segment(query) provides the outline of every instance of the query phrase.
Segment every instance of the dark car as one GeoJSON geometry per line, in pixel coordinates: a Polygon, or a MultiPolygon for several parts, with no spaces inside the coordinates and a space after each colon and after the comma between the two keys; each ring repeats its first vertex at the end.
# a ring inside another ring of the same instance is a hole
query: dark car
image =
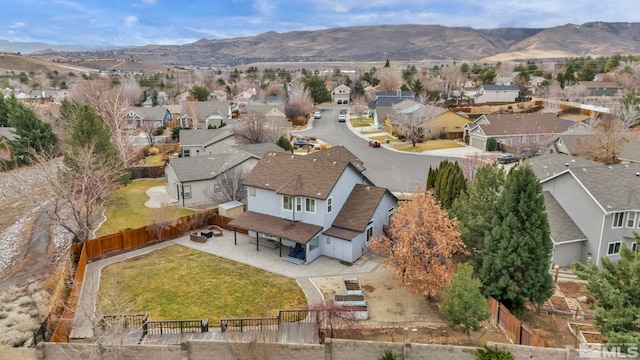
{"type": "Polygon", "coordinates": [[[498,157],[497,159],[498,163],[503,164],[507,164],[511,163],[516,162],[521,159],[519,157],[512,154],[510,154],[506,153],[508,154],[503,154],[498,157]]]}
{"type": "Polygon", "coordinates": [[[371,140],[370,142],[369,140],[369,146],[372,147],[377,148],[375,147],[380,147],[381,145],[379,141],[375,140],[371,140]]]}
{"type": "Polygon", "coordinates": [[[302,140],[298,139],[300,140],[295,140],[293,143],[294,146],[299,148],[307,146],[314,148],[314,144],[306,140],[302,140]]]}

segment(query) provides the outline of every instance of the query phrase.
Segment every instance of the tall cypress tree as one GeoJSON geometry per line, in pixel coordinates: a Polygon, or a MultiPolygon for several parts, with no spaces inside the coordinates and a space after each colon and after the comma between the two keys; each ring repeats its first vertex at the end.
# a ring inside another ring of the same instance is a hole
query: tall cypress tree
{"type": "Polygon", "coordinates": [[[119,159],[117,151],[113,146],[110,140],[111,134],[108,128],[106,128],[102,119],[90,105],[80,105],[73,114],[73,119],[66,135],[65,157],[64,162],[68,167],[73,168],[75,154],[79,151],[84,151],[87,146],[93,146],[93,153],[97,161],[118,163],[119,159]]]}
{"type": "Polygon", "coordinates": [[[451,162],[445,161],[440,164],[440,168],[436,177],[436,196],[441,205],[446,209],[450,209],[455,199],[461,194],[465,192],[467,187],[466,180],[462,171],[457,162],[451,162]]]}
{"type": "Polygon", "coordinates": [[[17,158],[26,163],[30,163],[33,159],[31,152],[44,153],[51,156],[56,149],[57,137],[54,133],[51,125],[40,120],[34,110],[22,103],[5,101],[8,111],[7,113],[8,125],[15,128],[14,134],[16,138],[8,142],[12,147],[17,158]]]}
{"type": "Polygon", "coordinates": [[[504,188],[496,202],[491,231],[484,239],[484,257],[480,275],[486,294],[495,298],[509,308],[517,311],[523,309],[527,300],[540,305],[553,294],[553,281],[549,271],[550,258],[553,247],[542,192],[542,187],[531,168],[527,166],[517,168],[508,175],[504,188]]]}

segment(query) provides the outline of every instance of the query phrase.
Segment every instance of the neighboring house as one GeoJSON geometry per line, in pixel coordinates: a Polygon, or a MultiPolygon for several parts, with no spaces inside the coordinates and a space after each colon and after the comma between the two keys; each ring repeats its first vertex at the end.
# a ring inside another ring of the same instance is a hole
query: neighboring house
{"type": "Polygon", "coordinates": [[[552,265],[567,266],[574,261],[586,262],[591,261],[598,266],[602,266],[602,258],[608,258],[614,262],[620,259],[620,249],[623,244],[636,251],[638,246],[632,233],[640,231],[640,164],[628,164],[606,165],[583,159],[557,154],[552,154],[528,159],[542,184],[554,246],[552,265]]]}
{"type": "Polygon", "coordinates": [[[506,150],[510,152],[518,153],[525,150],[535,150],[547,148],[551,142],[560,133],[564,131],[569,127],[567,123],[563,121],[552,113],[523,113],[519,114],[492,114],[482,115],[472,123],[465,125],[465,137],[469,135],[469,144],[474,147],[485,151],[488,138],[493,138],[506,150]]]}
{"type": "Polygon", "coordinates": [[[628,163],[640,163],[640,133],[636,132],[633,132],[634,136],[630,140],[624,144],[620,153],[618,156],[618,160],[623,164],[628,163]]]}
{"type": "Polygon", "coordinates": [[[214,100],[222,101],[226,101],[228,95],[226,91],[222,90],[212,90],[210,94],[209,99],[214,100]]]}
{"type": "Polygon", "coordinates": [[[609,96],[615,96],[619,89],[617,82],[588,81],[581,81],[574,86],[581,91],[578,91],[586,96],[594,97],[609,96]]]}
{"type": "Polygon", "coordinates": [[[163,125],[171,123],[173,119],[171,112],[166,108],[158,106],[154,107],[132,107],[128,113],[125,128],[125,129],[130,130],[145,128],[149,126],[154,129],[163,125]]]}
{"type": "Polygon", "coordinates": [[[182,107],[180,119],[180,126],[185,127],[190,127],[194,128],[205,129],[210,126],[214,126],[218,127],[223,120],[225,123],[235,122],[231,120],[231,110],[229,101],[210,100],[202,102],[198,101],[186,101],[182,102],[182,107]]]}
{"type": "Polygon", "coordinates": [[[369,102],[368,106],[372,114],[375,124],[384,124],[389,116],[394,110],[393,106],[407,100],[415,100],[415,93],[412,91],[403,91],[399,90],[394,92],[375,92],[375,99],[369,102]]]}
{"type": "Polygon", "coordinates": [[[338,103],[336,102],[340,101],[340,103],[345,103],[345,101],[348,103],[350,99],[350,95],[351,89],[347,86],[343,84],[342,84],[333,89],[331,93],[333,103],[338,103]]]}
{"type": "Polygon", "coordinates": [[[480,86],[476,94],[471,97],[475,104],[492,103],[506,103],[515,102],[519,95],[520,91],[519,86],[509,85],[494,85],[486,84],[480,86]]]}
{"type": "Polygon", "coordinates": [[[249,231],[249,235],[255,237],[258,244],[264,238],[278,241],[282,252],[282,245],[300,249],[302,255],[297,258],[282,258],[288,261],[307,264],[323,255],[352,263],[364,253],[371,238],[380,235],[397,208],[397,198],[386,189],[374,186],[352,162],[342,160],[348,150],[334,151],[330,148],[317,153],[330,152],[324,155],[309,156],[280,153],[266,154],[243,181],[248,191],[247,211],[231,221],[228,225],[249,231]],[[331,153],[341,155],[334,158],[331,153]]]}
{"type": "Polygon", "coordinates": [[[250,88],[241,92],[234,96],[233,97],[233,101],[236,103],[239,110],[242,113],[246,112],[246,106],[257,93],[255,89],[254,88],[250,88]]]}
{"type": "MultiPolygon", "coordinates": [[[[222,182],[230,180],[242,182],[242,176],[247,174],[264,154],[268,152],[283,151],[276,144],[253,144],[249,145],[229,146],[225,152],[203,156],[175,158],[170,160],[165,168],[166,190],[182,207],[194,208],[204,205],[217,205],[215,198],[215,192],[221,192],[222,182]],[[236,172],[231,175],[230,171],[236,172]]],[[[229,199],[223,201],[236,200],[229,199]]]]}
{"type": "Polygon", "coordinates": [[[513,85],[515,80],[520,73],[518,72],[512,72],[512,73],[505,75],[499,75],[496,77],[495,84],[498,85],[513,85]]]}
{"type": "Polygon", "coordinates": [[[473,122],[467,117],[466,117],[452,111],[444,111],[421,124],[424,133],[426,137],[453,139],[462,139],[464,136],[464,126],[473,122]]]}
{"type": "Polygon", "coordinates": [[[592,152],[595,138],[600,133],[583,123],[577,123],[571,126],[566,130],[560,133],[548,147],[550,153],[557,153],[578,156],[582,156],[587,155],[592,152]]]}
{"type": "Polygon", "coordinates": [[[215,153],[224,152],[222,149],[226,147],[236,145],[233,135],[233,130],[229,127],[224,127],[220,129],[184,129],[179,131],[179,142],[181,149],[181,157],[194,157],[206,155],[210,155],[215,153]]]}

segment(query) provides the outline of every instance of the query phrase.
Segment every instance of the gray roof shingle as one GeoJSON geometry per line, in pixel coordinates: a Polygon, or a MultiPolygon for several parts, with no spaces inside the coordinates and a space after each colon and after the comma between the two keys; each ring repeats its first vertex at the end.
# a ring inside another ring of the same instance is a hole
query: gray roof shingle
{"type": "Polygon", "coordinates": [[[368,185],[356,184],[333,222],[332,226],[336,227],[360,232],[364,232],[375,211],[383,196],[388,190],[384,188],[368,185]]]}
{"type": "Polygon", "coordinates": [[[479,124],[480,127],[487,136],[523,135],[542,134],[557,134],[566,130],[569,126],[558,117],[551,113],[526,113],[524,114],[489,114],[483,116],[490,122],[487,124],[479,124]]]}
{"type": "Polygon", "coordinates": [[[602,166],[602,164],[591,160],[564,154],[547,154],[530,158],[524,161],[529,164],[537,177],[540,181],[544,181],[544,180],[554,176],[573,168],[580,168],[598,166],[602,166]]]}
{"type": "Polygon", "coordinates": [[[587,190],[607,213],[631,210],[640,210],[640,164],[636,163],[628,164],[604,165],[580,168],[573,168],[569,170],[573,175],[587,190]]]}
{"type": "Polygon", "coordinates": [[[235,218],[226,225],[235,227],[294,241],[298,243],[305,244],[309,241],[322,230],[321,226],[300,222],[296,222],[275,216],[249,211],[247,211],[235,218]]]}
{"type": "Polygon", "coordinates": [[[175,158],[170,160],[169,164],[174,170],[179,181],[183,183],[193,181],[212,179],[221,173],[236,166],[253,157],[244,151],[238,152],[212,155],[208,156],[199,156],[179,158],[175,158]]]}
{"type": "Polygon", "coordinates": [[[555,244],[571,241],[580,240],[586,240],[587,238],[570,217],[555,199],[550,192],[544,191],[543,193],[546,211],[550,228],[551,238],[555,244]]]}
{"type": "Polygon", "coordinates": [[[233,135],[232,130],[225,128],[219,129],[182,129],[179,134],[180,142],[180,146],[201,146],[203,147],[214,140],[229,137],[233,135]]]}

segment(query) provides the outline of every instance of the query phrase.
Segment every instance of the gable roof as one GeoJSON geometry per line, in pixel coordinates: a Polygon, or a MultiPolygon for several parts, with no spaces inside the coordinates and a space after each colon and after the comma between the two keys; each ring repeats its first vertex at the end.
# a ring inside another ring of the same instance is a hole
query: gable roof
{"type": "Polygon", "coordinates": [[[578,84],[583,86],[587,88],[618,88],[618,84],[616,82],[612,82],[592,81],[580,81],[578,84]]]}
{"type": "Polygon", "coordinates": [[[198,156],[178,158],[171,159],[168,166],[173,168],[179,181],[183,183],[187,182],[211,179],[253,157],[254,156],[242,151],[222,154],[216,154],[208,156],[198,156]]]}
{"type": "Polygon", "coordinates": [[[489,137],[494,137],[520,135],[543,134],[557,134],[567,129],[569,125],[553,114],[549,113],[526,113],[522,114],[490,114],[484,115],[477,119],[474,123],[481,127],[482,131],[489,137]],[[483,117],[488,121],[482,121],[483,117]]]}
{"type": "Polygon", "coordinates": [[[603,165],[576,169],[570,169],[569,171],[597,202],[604,212],[608,213],[629,210],[640,210],[640,164],[633,163],[631,164],[603,165]]]}
{"type": "Polygon", "coordinates": [[[179,142],[181,146],[203,146],[215,137],[220,135],[226,129],[181,129],[179,133],[179,142]]]}
{"type": "Polygon", "coordinates": [[[232,220],[227,225],[268,235],[291,240],[298,243],[305,244],[309,241],[322,230],[321,226],[310,224],[304,222],[287,220],[279,217],[251,211],[247,211],[232,220]]]}
{"type": "Polygon", "coordinates": [[[388,192],[388,189],[369,185],[356,184],[352,190],[331,226],[360,232],[364,232],[384,194],[388,192]]]}
{"type": "Polygon", "coordinates": [[[362,161],[358,158],[344,146],[333,146],[333,147],[307,155],[308,157],[313,158],[323,158],[333,160],[348,161],[360,171],[365,171],[366,169],[364,166],[362,161]]]}
{"type": "Polygon", "coordinates": [[[480,86],[485,90],[494,91],[518,91],[520,90],[518,86],[512,85],[503,85],[484,84],[480,86]]]}
{"type": "Polygon", "coordinates": [[[136,114],[145,120],[163,120],[168,111],[166,108],[159,106],[153,107],[132,107],[130,111],[136,114]]]}
{"type": "Polygon", "coordinates": [[[554,153],[556,154],[547,154],[526,159],[525,163],[531,166],[531,167],[538,179],[542,182],[547,179],[555,176],[570,169],[576,168],[580,169],[585,167],[602,166],[602,164],[594,161],[579,157],[563,154],[554,153]]]}
{"type": "Polygon", "coordinates": [[[302,196],[319,199],[326,199],[342,174],[348,167],[359,173],[361,172],[348,161],[333,159],[329,157],[314,157],[303,155],[269,152],[262,158],[244,180],[243,185],[272,190],[279,194],[294,196],[302,196]]]}
{"type": "Polygon", "coordinates": [[[624,144],[618,157],[618,159],[622,161],[635,162],[640,162],[640,137],[636,137],[624,144]]]}
{"type": "Polygon", "coordinates": [[[549,191],[544,191],[543,194],[546,212],[550,229],[550,235],[553,242],[557,244],[565,242],[580,240],[588,240],[584,234],[557,201],[549,191]]]}
{"type": "Polygon", "coordinates": [[[589,153],[590,149],[588,145],[594,137],[596,137],[600,133],[585,124],[579,123],[573,125],[558,135],[558,139],[562,140],[564,145],[572,155],[580,155],[589,153]]]}
{"type": "Polygon", "coordinates": [[[181,115],[191,115],[193,108],[197,113],[197,117],[205,119],[215,114],[218,114],[224,117],[228,116],[230,112],[230,101],[222,101],[214,99],[215,100],[211,100],[202,102],[198,101],[186,101],[182,102],[182,106],[181,115]]]}

